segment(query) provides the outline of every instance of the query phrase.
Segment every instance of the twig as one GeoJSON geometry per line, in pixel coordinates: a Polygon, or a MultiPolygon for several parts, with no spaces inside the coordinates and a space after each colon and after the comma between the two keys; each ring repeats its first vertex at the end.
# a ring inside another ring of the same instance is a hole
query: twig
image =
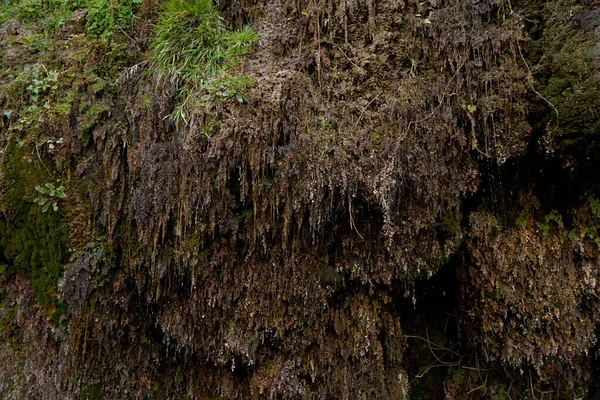
{"type": "Polygon", "coordinates": [[[530,68],[523,55],[521,49],[520,45],[517,41],[517,46],[520,56],[526,67],[528,71],[528,78],[530,79],[531,87],[534,93],[544,100],[547,104],[551,106],[555,113],[556,113],[557,118],[556,122],[558,126],[559,113],[553,103],[552,103],[545,97],[535,89],[533,75],[530,68]]]}
{"type": "Polygon", "coordinates": [[[461,366],[461,369],[463,369],[477,371],[493,371],[493,369],[489,368],[482,368],[476,367],[478,368],[466,366],[461,366]]]}
{"type": "Polygon", "coordinates": [[[431,364],[424,370],[420,373],[416,375],[412,382],[410,382],[411,384],[417,379],[419,379],[425,376],[430,369],[438,367],[447,367],[447,365],[442,364],[438,364],[432,363],[434,364],[431,364]]]}
{"type": "Polygon", "coordinates": [[[334,45],[345,57],[354,67],[359,68],[361,68],[351,60],[341,48],[340,46],[336,45],[334,45]]]}
{"type": "Polygon", "coordinates": [[[364,240],[364,238],[359,232],[357,229],[353,219],[352,213],[351,204],[350,194],[348,192],[348,205],[349,211],[350,225],[351,229],[353,228],[361,239],[364,240]]]}
{"type": "Polygon", "coordinates": [[[486,386],[485,382],[484,384],[481,385],[475,388],[474,388],[468,392],[467,391],[467,395],[473,392],[482,388],[485,388],[486,386]]]}
{"type": "MultiPolygon", "coordinates": [[[[431,342],[429,339],[428,330],[426,330],[427,338],[427,342],[429,350],[436,360],[442,364],[447,365],[460,365],[460,362],[451,362],[453,363],[446,362],[440,359],[435,353],[431,347],[431,342]]],[[[451,351],[448,349],[443,349],[446,350],[447,352],[451,351]]],[[[462,356],[458,356],[461,357],[462,359],[462,356]]]]}
{"type": "Polygon", "coordinates": [[[537,400],[537,397],[535,395],[534,389],[533,387],[531,373],[530,374],[530,386],[532,395],[534,399],[535,400],[537,400]]]}
{"type": "Polygon", "coordinates": [[[459,357],[463,357],[463,356],[456,352],[450,349],[446,348],[431,341],[425,338],[420,336],[410,335],[401,335],[401,337],[418,339],[426,342],[441,350],[445,350],[452,353],[457,356],[459,357]]]}
{"type": "Polygon", "coordinates": [[[362,117],[370,105],[376,100],[377,100],[379,95],[375,96],[365,107],[359,117],[355,125],[355,127],[354,129],[358,128],[358,125],[362,117]]]}
{"type": "Polygon", "coordinates": [[[40,162],[44,167],[47,171],[51,177],[55,177],[54,176],[50,171],[42,160],[40,155],[38,145],[36,141],[35,146],[36,152],[39,160],[40,162]]]}

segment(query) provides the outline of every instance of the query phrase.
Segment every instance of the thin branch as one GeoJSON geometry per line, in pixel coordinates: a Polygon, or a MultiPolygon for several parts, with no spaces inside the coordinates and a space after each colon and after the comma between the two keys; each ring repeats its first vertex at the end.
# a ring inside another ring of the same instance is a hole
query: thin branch
{"type": "Polygon", "coordinates": [[[441,350],[445,350],[459,357],[463,357],[462,355],[450,349],[444,347],[435,343],[425,338],[420,336],[410,335],[401,335],[401,337],[418,339],[426,342],[441,350]]]}
{"type": "MultiPolygon", "coordinates": [[[[458,74],[466,62],[469,57],[467,56],[461,63],[457,69],[454,74],[448,82],[442,94],[442,98],[439,104],[432,110],[430,114],[419,120],[410,121],[408,126],[409,130],[412,124],[416,124],[425,121],[434,116],[436,111],[443,105],[444,99],[449,88],[451,84],[458,75],[458,74]]],[[[449,96],[455,95],[457,93],[451,93],[449,96]]]]}
{"type": "Polygon", "coordinates": [[[486,388],[486,384],[485,383],[481,385],[475,388],[474,388],[468,392],[467,391],[467,395],[473,392],[483,388],[486,388]]]}
{"type": "Polygon", "coordinates": [[[354,67],[359,68],[361,68],[351,60],[341,48],[340,46],[336,45],[334,45],[345,57],[354,67]]]}
{"type": "Polygon", "coordinates": [[[377,95],[365,106],[356,123],[354,129],[356,130],[361,119],[368,108],[375,100],[377,100],[379,95],[377,95]]]}
{"type": "Polygon", "coordinates": [[[558,111],[552,102],[551,102],[539,92],[535,89],[533,75],[530,68],[523,55],[521,49],[520,45],[517,41],[517,46],[520,56],[526,67],[528,72],[528,77],[530,81],[532,91],[542,99],[549,105],[550,105],[556,114],[557,118],[557,124],[558,126],[559,113],[558,111]]]}
{"type": "Polygon", "coordinates": [[[364,238],[357,229],[355,224],[354,221],[352,213],[351,202],[350,194],[348,192],[348,205],[349,211],[350,225],[351,229],[353,228],[361,239],[364,240],[364,238]]]}

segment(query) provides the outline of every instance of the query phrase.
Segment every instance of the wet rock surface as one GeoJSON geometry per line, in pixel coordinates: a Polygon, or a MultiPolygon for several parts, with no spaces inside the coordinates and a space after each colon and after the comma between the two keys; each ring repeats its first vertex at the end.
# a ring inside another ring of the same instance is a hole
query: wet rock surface
{"type": "MultiPolygon", "coordinates": [[[[599,96],[595,54],[598,6],[592,2],[482,1],[248,1],[220,2],[220,13],[231,27],[249,24],[261,38],[236,68],[256,83],[241,100],[203,100],[203,90],[192,91],[186,126],[177,126],[169,116],[178,100],[176,85],[154,74],[146,53],[159,6],[145,1],[129,35],[111,43],[83,38],[85,11],[77,11],[41,53],[38,82],[51,77],[42,69],[60,71],[57,88],[43,88],[50,109],[32,123],[30,89],[10,72],[1,76],[0,109],[13,110],[0,124],[2,148],[0,265],[2,272],[0,353],[14,364],[0,363],[0,395],[7,398],[483,398],[540,398],[546,392],[559,399],[593,394],[598,322],[598,269],[600,214],[596,115],[599,96]],[[38,210],[39,188],[49,179],[65,188],[68,197],[56,201],[56,219],[47,220],[38,210]],[[68,226],[60,252],[44,241],[40,257],[29,255],[30,231],[59,229],[68,226]],[[54,275],[43,268],[57,251],[64,271],[54,275]]],[[[4,67],[35,63],[15,38],[31,29],[11,19],[0,26],[4,67]]]]}

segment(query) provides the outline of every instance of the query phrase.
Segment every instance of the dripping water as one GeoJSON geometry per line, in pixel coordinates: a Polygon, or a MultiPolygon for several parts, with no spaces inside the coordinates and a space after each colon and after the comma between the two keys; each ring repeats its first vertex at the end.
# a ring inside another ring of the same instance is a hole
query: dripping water
{"type": "Polygon", "coordinates": [[[501,170],[501,165],[499,153],[499,149],[500,147],[498,139],[498,135],[496,134],[493,114],[491,115],[492,133],[492,137],[494,144],[494,150],[496,171],[494,172],[497,174],[498,182],[499,196],[500,200],[498,206],[500,210],[500,216],[502,221],[503,229],[506,233],[508,227],[507,220],[507,213],[505,201],[505,195],[502,175],[501,170]]]}
{"type": "Polygon", "coordinates": [[[489,205],[491,213],[500,219],[505,232],[507,228],[507,216],[506,207],[504,199],[504,188],[498,151],[499,145],[492,114],[491,118],[492,136],[490,141],[490,134],[488,129],[484,129],[484,141],[485,151],[482,155],[485,159],[485,165],[487,180],[487,189],[489,193],[489,205]]]}

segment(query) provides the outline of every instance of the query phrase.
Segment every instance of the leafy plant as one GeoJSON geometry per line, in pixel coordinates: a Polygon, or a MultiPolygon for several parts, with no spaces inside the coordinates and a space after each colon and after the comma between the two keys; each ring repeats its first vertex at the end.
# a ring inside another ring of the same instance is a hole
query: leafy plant
{"type": "MultiPolygon", "coordinates": [[[[41,208],[43,213],[46,213],[51,207],[55,213],[58,209],[57,199],[66,199],[65,187],[62,185],[56,186],[52,183],[47,183],[43,186],[36,186],[34,189],[42,195],[34,198],[34,203],[38,204],[41,208]]],[[[61,183],[58,179],[56,183],[61,183]]]]}
{"type": "MultiPolygon", "coordinates": [[[[49,13],[43,22],[44,31],[46,34],[58,32],[65,24],[69,19],[72,13],[69,7],[67,7],[67,3],[57,7],[49,13]]],[[[63,3],[66,3],[64,0],[63,3]]]]}
{"type": "Polygon", "coordinates": [[[90,0],[87,4],[89,10],[86,19],[86,31],[94,38],[106,41],[115,34],[119,30],[129,30],[132,24],[133,18],[143,0],[90,0]]]}
{"type": "Polygon", "coordinates": [[[178,85],[180,102],[173,115],[176,123],[180,120],[185,121],[185,105],[189,96],[189,87],[185,89],[186,85],[207,90],[204,100],[208,100],[214,96],[224,99],[233,98],[243,99],[241,93],[244,88],[251,86],[252,82],[247,78],[234,77],[226,72],[237,64],[239,57],[247,53],[250,45],[259,38],[249,27],[236,31],[229,31],[211,0],[167,0],[164,4],[155,29],[155,37],[151,46],[152,57],[156,71],[178,85]]]}
{"type": "Polygon", "coordinates": [[[593,214],[596,218],[600,219],[600,200],[596,199],[594,196],[590,196],[589,195],[588,200],[591,210],[593,214]]]}
{"type": "Polygon", "coordinates": [[[330,120],[328,119],[323,118],[320,125],[319,130],[321,133],[326,132],[332,129],[332,124],[330,120]]]}
{"type": "Polygon", "coordinates": [[[39,65],[33,70],[34,76],[33,74],[32,82],[26,89],[29,94],[29,98],[32,104],[37,104],[40,96],[47,94],[51,90],[56,90],[58,86],[58,72],[54,71],[45,71],[46,76],[44,77],[40,72],[41,67],[39,65]]]}
{"type": "Polygon", "coordinates": [[[42,8],[40,3],[27,2],[22,5],[18,11],[17,17],[21,22],[28,23],[40,18],[44,15],[44,11],[42,8]]]}
{"type": "Polygon", "coordinates": [[[552,210],[552,212],[544,217],[542,222],[540,221],[536,222],[537,227],[541,230],[543,236],[547,236],[551,227],[550,224],[552,222],[556,223],[559,228],[563,227],[562,217],[556,210],[552,210]]]}
{"type": "Polygon", "coordinates": [[[515,222],[517,226],[518,226],[522,229],[526,229],[527,227],[527,220],[524,215],[522,212],[515,222]]]}

